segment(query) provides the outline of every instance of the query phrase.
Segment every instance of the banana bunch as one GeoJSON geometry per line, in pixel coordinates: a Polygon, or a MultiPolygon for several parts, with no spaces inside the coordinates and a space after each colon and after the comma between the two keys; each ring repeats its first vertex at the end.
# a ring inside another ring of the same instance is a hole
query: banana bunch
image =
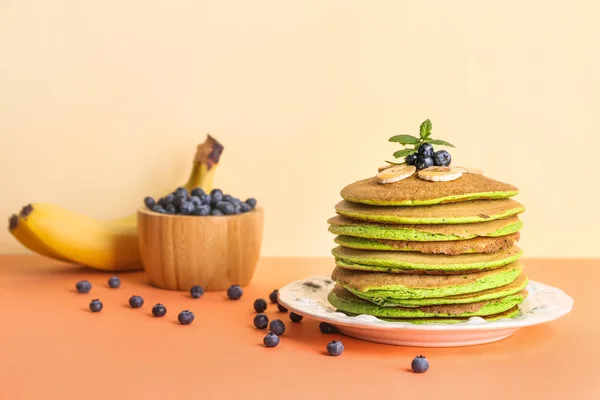
{"type": "MultiPolygon", "coordinates": [[[[31,203],[22,208],[18,215],[12,215],[9,219],[9,231],[22,245],[34,252],[53,259],[68,262],[106,271],[118,271],[142,269],[137,236],[137,213],[111,221],[100,221],[57,205],[46,203],[31,203]]],[[[196,153],[190,175],[184,187],[189,191],[198,186],[208,193],[212,190],[214,174],[224,147],[209,135],[204,143],[197,146],[196,153]]]]}

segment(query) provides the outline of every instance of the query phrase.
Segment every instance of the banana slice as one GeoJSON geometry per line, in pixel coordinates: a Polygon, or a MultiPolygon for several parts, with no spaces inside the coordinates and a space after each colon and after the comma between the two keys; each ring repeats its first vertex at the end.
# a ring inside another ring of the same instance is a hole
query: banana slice
{"type": "Polygon", "coordinates": [[[409,177],[413,175],[416,171],[416,167],[407,165],[401,165],[395,166],[382,170],[377,176],[378,183],[383,184],[391,183],[400,181],[409,177]]]}
{"type": "Polygon", "coordinates": [[[455,180],[461,177],[463,173],[462,169],[455,167],[445,167],[433,166],[419,171],[417,176],[421,179],[428,181],[441,182],[445,182],[455,180]]]}
{"type": "Polygon", "coordinates": [[[479,174],[483,174],[483,172],[482,170],[478,168],[467,167],[459,166],[454,167],[463,170],[464,173],[479,174]]]}

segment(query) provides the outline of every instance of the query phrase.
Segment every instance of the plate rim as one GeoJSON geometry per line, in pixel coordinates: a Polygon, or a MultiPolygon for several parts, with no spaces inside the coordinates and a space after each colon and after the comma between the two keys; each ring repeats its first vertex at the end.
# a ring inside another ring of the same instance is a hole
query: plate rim
{"type": "Polygon", "coordinates": [[[370,322],[359,319],[360,316],[347,316],[340,312],[330,312],[334,314],[344,315],[349,320],[345,321],[339,321],[334,318],[313,313],[308,313],[297,308],[285,299],[286,289],[294,285],[301,284],[307,280],[316,279],[331,280],[329,275],[315,275],[289,282],[278,290],[278,301],[289,310],[304,316],[312,318],[316,320],[338,326],[361,327],[374,330],[401,330],[424,331],[467,331],[512,329],[516,331],[521,328],[543,324],[559,319],[568,314],[572,311],[574,304],[574,299],[561,289],[530,279],[527,288],[533,285],[549,289],[561,296],[564,306],[547,314],[542,316],[529,318],[528,320],[516,320],[508,318],[495,321],[485,321],[477,323],[471,323],[463,322],[452,324],[437,323],[417,324],[413,324],[405,322],[397,322],[381,320],[377,321],[376,325],[370,322]]]}

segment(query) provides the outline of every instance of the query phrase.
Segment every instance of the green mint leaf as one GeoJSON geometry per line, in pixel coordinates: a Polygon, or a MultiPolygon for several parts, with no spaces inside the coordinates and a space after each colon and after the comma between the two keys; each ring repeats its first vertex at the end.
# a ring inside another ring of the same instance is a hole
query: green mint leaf
{"type": "Polygon", "coordinates": [[[429,143],[433,145],[438,145],[450,147],[455,148],[455,146],[450,143],[443,140],[431,139],[425,139],[425,142],[429,143]]]}
{"type": "Polygon", "coordinates": [[[422,138],[426,138],[429,136],[430,136],[432,129],[432,124],[430,120],[428,119],[427,118],[420,126],[420,137],[422,138]]]}
{"type": "Polygon", "coordinates": [[[406,157],[416,152],[418,150],[414,149],[403,149],[395,152],[393,155],[396,158],[406,157]]]}
{"type": "Polygon", "coordinates": [[[388,140],[391,142],[396,142],[401,144],[402,145],[413,144],[417,144],[421,141],[417,137],[410,135],[397,135],[392,137],[388,140]]]}

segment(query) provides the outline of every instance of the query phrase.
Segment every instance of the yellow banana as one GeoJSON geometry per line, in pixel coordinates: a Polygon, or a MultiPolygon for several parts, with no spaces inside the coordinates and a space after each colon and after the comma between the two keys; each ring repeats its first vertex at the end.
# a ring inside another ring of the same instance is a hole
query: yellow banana
{"type": "MultiPolygon", "coordinates": [[[[12,216],[9,225],[10,232],[23,245],[37,253],[55,259],[79,264],[103,270],[133,270],[142,268],[137,239],[137,213],[111,221],[99,221],[56,205],[43,203],[32,203],[22,209],[17,221],[12,216]]],[[[184,187],[189,190],[200,186],[208,193],[212,188],[214,174],[223,148],[213,137],[209,136],[205,142],[197,146],[192,171],[184,187]]]]}

